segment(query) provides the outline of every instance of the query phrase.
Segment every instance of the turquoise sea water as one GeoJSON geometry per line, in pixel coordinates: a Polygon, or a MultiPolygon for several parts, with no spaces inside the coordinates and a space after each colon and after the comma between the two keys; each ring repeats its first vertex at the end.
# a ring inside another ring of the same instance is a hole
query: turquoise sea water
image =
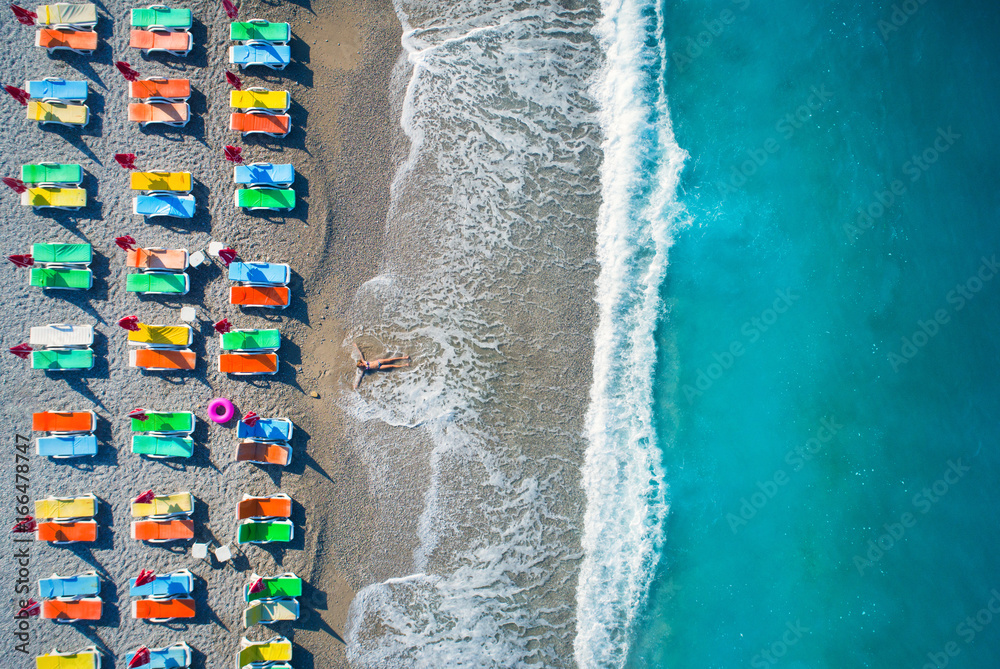
{"type": "Polygon", "coordinates": [[[667,54],[666,90],[677,143],[689,154],[677,196],[689,224],[677,227],[661,292],[665,316],[657,331],[656,416],[670,506],[662,552],[645,610],[636,627],[626,664],[632,667],[994,667],[1000,640],[1000,512],[998,308],[1000,304],[1000,191],[997,187],[997,149],[1000,145],[1000,6],[995,2],[792,2],[788,0],[672,0],[663,5],[667,54]]]}

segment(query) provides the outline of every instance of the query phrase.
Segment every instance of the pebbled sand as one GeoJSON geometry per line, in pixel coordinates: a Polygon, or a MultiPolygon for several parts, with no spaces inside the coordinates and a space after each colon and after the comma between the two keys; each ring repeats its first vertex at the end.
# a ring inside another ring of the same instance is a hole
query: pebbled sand
{"type": "MultiPolygon", "coordinates": [[[[31,595],[38,596],[35,581],[56,571],[65,576],[95,568],[102,576],[103,617],[98,624],[61,625],[32,618],[30,655],[11,654],[3,666],[33,667],[33,656],[57,647],[64,651],[92,644],[104,650],[104,666],[124,666],[124,654],[140,645],[161,646],[185,639],[195,650],[193,667],[230,667],[242,635],[259,641],[280,633],[293,639],[295,668],[346,666],[341,638],[353,592],[368,583],[395,575],[410,558],[413,532],[393,524],[393,505],[418,504],[422,491],[402,481],[381,487],[381,494],[398,493],[388,506],[370,491],[370,480],[386,472],[370,472],[365,451],[394,436],[389,429],[349,422],[333,400],[354,381],[344,322],[358,286],[376,273],[394,158],[399,155],[398,114],[389,108],[389,81],[399,53],[400,28],[389,0],[302,0],[292,3],[245,2],[239,16],[292,22],[292,65],[280,73],[257,67],[238,72],[245,84],[292,92],[292,133],[284,139],[241,138],[228,130],[228,22],[220,2],[181,3],[194,10],[194,50],[185,59],[158,53],[148,57],[127,48],[130,4],[98,2],[100,47],[92,57],[59,52],[52,56],[33,46],[34,28],[19,25],[8,15],[0,29],[7,48],[0,56],[5,84],[49,76],[89,80],[91,121],[82,129],[37,126],[11,98],[3,102],[9,121],[0,132],[2,175],[18,176],[21,163],[48,160],[83,164],[89,205],[79,212],[30,211],[6,188],[0,196],[4,255],[30,252],[30,243],[87,241],[94,245],[94,287],[88,292],[46,291],[27,287],[27,272],[6,263],[0,277],[6,307],[0,315],[3,347],[25,342],[31,325],[63,322],[95,325],[97,364],[92,372],[49,373],[29,371],[27,363],[4,353],[0,409],[10,458],[0,490],[5,525],[15,520],[14,434],[30,436],[30,412],[48,409],[97,411],[100,455],[66,462],[31,457],[29,498],[94,492],[100,499],[98,543],[65,547],[30,543],[31,595]],[[283,548],[245,547],[228,565],[194,560],[185,544],[145,545],[129,539],[129,498],[151,487],[160,493],[188,489],[196,496],[196,540],[234,541],[236,503],[242,495],[285,491],[294,498],[295,541],[283,548]],[[237,249],[241,259],[291,263],[292,306],[282,312],[228,306],[228,280],[218,263],[191,269],[191,292],[182,298],[140,297],[125,292],[124,254],[112,239],[127,232],[144,245],[199,250],[215,239],[237,249]],[[130,313],[149,323],[178,324],[180,306],[198,307],[194,348],[198,355],[197,371],[172,375],[128,369],[126,336],[115,321],[130,313]],[[233,399],[239,411],[290,417],[296,423],[293,463],[286,469],[234,464],[235,421],[221,427],[204,419],[207,402],[219,394],[233,399]],[[221,158],[223,144],[242,146],[247,161],[292,162],[296,169],[297,207],[288,215],[250,215],[234,209],[231,165],[221,158]],[[133,217],[128,175],[112,160],[115,152],[136,152],[138,168],[192,171],[199,211],[192,221],[133,217]],[[192,121],[183,129],[127,124],[127,84],[114,68],[114,60],[126,60],[145,77],[159,75],[192,79],[192,121]],[[160,625],[131,620],[127,583],[142,567],[165,571],[187,567],[196,574],[197,617],[193,622],[160,625]],[[258,380],[227,378],[216,371],[218,346],[211,322],[225,317],[236,327],[279,327],[282,331],[280,374],[258,380]],[[132,454],[126,413],[136,405],[156,410],[194,410],[198,416],[195,457],[188,461],[153,461],[132,454]],[[292,570],[307,581],[299,622],[243,630],[241,589],[253,571],[266,575],[292,570]]],[[[11,614],[17,607],[15,559],[0,560],[0,587],[11,614]]],[[[14,652],[16,623],[8,617],[0,648],[14,652]]],[[[4,555],[13,555],[13,535],[4,535],[4,555]]]]}

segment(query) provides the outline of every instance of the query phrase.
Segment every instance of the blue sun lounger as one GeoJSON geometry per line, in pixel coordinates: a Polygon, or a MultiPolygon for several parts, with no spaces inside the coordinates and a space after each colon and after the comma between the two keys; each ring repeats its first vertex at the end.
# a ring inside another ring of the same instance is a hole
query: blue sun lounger
{"type": "Polygon", "coordinates": [[[232,262],[229,267],[228,277],[230,281],[252,284],[279,285],[287,285],[290,274],[290,267],[286,264],[259,262],[232,262]]]}
{"type": "Polygon", "coordinates": [[[230,63],[236,64],[243,68],[255,65],[262,65],[277,70],[283,70],[290,62],[290,47],[286,45],[279,45],[261,41],[250,41],[245,44],[230,47],[230,63]]]}
{"type": "Polygon", "coordinates": [[[56,100],[64,102],[84,102],[88,96],[88,86],[87,81],[68,80],[56,78],[46,78],[41,80],[28,80],[25,84],[25,89],[29,94],[31,98],[37,99],[56,100]]]}
{"type": "Polygon", "coordinates": [[[241,421],[238,424],[238,431],[237,438],[242,439],[254,439],[264,441],[290,441],[294,427],[290,420],[283,418],[262,418],[252,427],[241,421]]]}
{"type": "Polygon", "coordinates": [[[36,452],[40,457],[67,458],[87,456],[93,456],[97,454],[98,446],[97,437],[92,434],[79,434],[75,435],[46,436],[36,439],[36,452]]]}
{"type": "Polygon", "coordinates": [[[141,195],[134,198],[133,214],[149,217],[161,217],[165,216],[181,218],[193,218],[195,209],[195,197],[191,195],[141,195]]]}
{"type": "Polygon", "coordinates": [[[40,599],[66,598],[78,598],[98,595],[100,591],[100,580],[95,571],[91,571],[71,576],[60,576],[54,573],[50,578],[40,579],[38,583],[40,599]]]}
{"type": "MultiPolygon", "coordinates": [[[[167,647],[149,649],[150,659],[148,664],[142,665],[143,669],[185,669],[191,665],[191,648],[183,641],[167,647]]],[[[128,652],[126,659],[126,667],[132,662],[135,652],[128,652]]]]}
{"type": "Polygon", "coordinates": [[[129,593],[131,597],[160,597],[184,595],[189,595],[193,590],[194,583],[192,574],[187,568],[168,574],[157,574],[152,582],[139,586],[135,585],[136,578],[129,579],[130,586],[129,593]]]}
{"type": "Polygon", "coordinates": [[[294,182],[295,172],[292,164],[253,163],[248,165],[235,165],[234,170],[234,182],[237,184],[251,186],[257,185],[272,186],[290,186],[294,182]]]}

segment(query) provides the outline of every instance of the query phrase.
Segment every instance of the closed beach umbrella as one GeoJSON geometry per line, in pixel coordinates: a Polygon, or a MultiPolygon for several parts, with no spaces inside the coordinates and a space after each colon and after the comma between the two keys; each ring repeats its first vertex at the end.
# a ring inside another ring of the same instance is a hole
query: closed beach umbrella
{"type": "Polygon", "coordinates": [[[236,163],[242,163],[243,159],[241,155],[242,148],[226,145],[224,148],[224,155],[226,160],[236,163]]]}
{"type": "Polygon", "coordinates": [[[6,185],[19,194],[26,192],[27,188],[23,181],[19,179],[10,177],[3,177],[2,181],[6,185]]]}
{"type": "Polygon", "coordinates": [[[115,64],[116,67],[126,80],[130,81],[130,82],[138,80],[140,73],[134,69],[125,61],[116,61],[115,64]]]}
{"type": "Polygon", "coordinates": [[[132,660],[127,664],[128,669],[133,669],[144,666],[150,663],[151,659],[149,647],[143,646],[136,650],[132,660]]]}
{"type": "Polygon", "coordinates": [[[237,252],[233,249],[229,248],[222,248],[218,253],[220,259],[224,262],[227,267],[235,260],[237,256],[237,252]]]}
{"type": "Polygon", "coordinates": [[[155,497],[153,490],[149,490],[139,495],[133,502],[142,504],[146,503],[150,503],[155,497]]]}
{"type": "Polygon", "coordinates": [[[9,349],[9,352],[22,359],[27,359],[32,351],[32,347],[26,343],[22,343],[9,349]]]}
{"type": "Polygon", "coordinates": [[[248,411],[241,421],[249,426],[252,427],[261,419],[256,413],[252,411],[248,411]]]}
{"type": "Polygon", "coordinates": [[[148,416],[144,413],[144,409],[140,408],[135,408],[126,415],[130,418],[133,418],[140,421],[144,421],[148,419],[148,416]]]}
{"type": "Polygon", "coordinates": [[[249,587],[249,593],[257,593],[263,591],[265,588],[264,583],[264,579],[261,577],[259,577],[251,583],[249,587]]]}
{"type": "Polygon", "coordinates": [[[8,260],[18,267],[25,268],[33,266],[34,264],[33,256],[29,254],[25,255],[19,255],[15,254],[15,255],[8,256],[8,260]]]}
{"type": "Polygon", "coordinates": [[[232,324],[225,318],[214,324],[214,328],[218,334],[224,334],[230,332],[232,328],[232,324]]]}
{"type": "Polygon", "coordinates": [[[4,86],[4,90],[9,94],[23,106],[27,106],[30,95],[27,91],[11,85],[4,86]]]}
{"type": "Polygon", "coordinates": [[[16,523],[11,530],[12,533],[25,533],[34,532],[37,528],[37,523],[32,516],[28,516],[16,523]]]}
{"type": "Polygon", "coordinates": [[[154,582],[156,577],[154,570],[142,569],[139,574],[136,578],[135,585],[140,586],[154,582]]]}
{"type": "Polygon", "coordinates": [[[234,4],[229,0],[222,0],[223,5],[226,13],[228,17],[232,20],[236,19],[238,15],[238,11],[234,4]]]}
{"type": "Polygon", "coordinates": [[[123,318],[118,321],[118,325],[123,328],[130,331],[138,331],[139,329],[138,317],[134,315],[130,315],[123,318]]]}
{"type": "Polygon", "coordinates": [[[123,250],[132,250],[137,242],[134,238],[129,235],[123,235],[125,236],[116,237],[114,241],[115,241],[116,245],[123,250]]]}
{"type": "Polygon", "coordinates": [[[26,25],[35,25],[35,20],[38,18],[36,13],[25,9],[17,5],[11,4],[10,7],[19,23],[26,25]]]}
{"type": "Polygon", "coordinates": [[[15,618],[20,618],[31,617],[40,615],[40,604],[33,599],[29,599],[26,605],[19,610],[15,616],[15,618]]]}
{"type": "Polygon", "coordinates": [[[132,153],[119,153],[114,155],[114,158],[122,168],[132,170],[137,169],[136,164],[135,166],[136,155],[132,153]]]}
{"type": "Polygon", "coordinates": [[[225,79],[231,86],[237,90],[242,90],[242,83],[240,78],[235,74],[231,72],[227,71],[225,74],[225,79]]]}

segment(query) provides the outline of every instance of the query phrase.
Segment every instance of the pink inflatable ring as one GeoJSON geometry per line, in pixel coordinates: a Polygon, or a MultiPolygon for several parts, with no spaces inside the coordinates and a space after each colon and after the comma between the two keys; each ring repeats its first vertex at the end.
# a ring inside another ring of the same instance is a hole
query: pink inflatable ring
{"type": "Polygon", "coordinates": [[[209,403],[207,408],[208,416],[211,420],[219,424],[225,423],[231,420],[235,413],[235,408],[232,402],[225,398],[220,397],[214,399],[209,403]]]}

